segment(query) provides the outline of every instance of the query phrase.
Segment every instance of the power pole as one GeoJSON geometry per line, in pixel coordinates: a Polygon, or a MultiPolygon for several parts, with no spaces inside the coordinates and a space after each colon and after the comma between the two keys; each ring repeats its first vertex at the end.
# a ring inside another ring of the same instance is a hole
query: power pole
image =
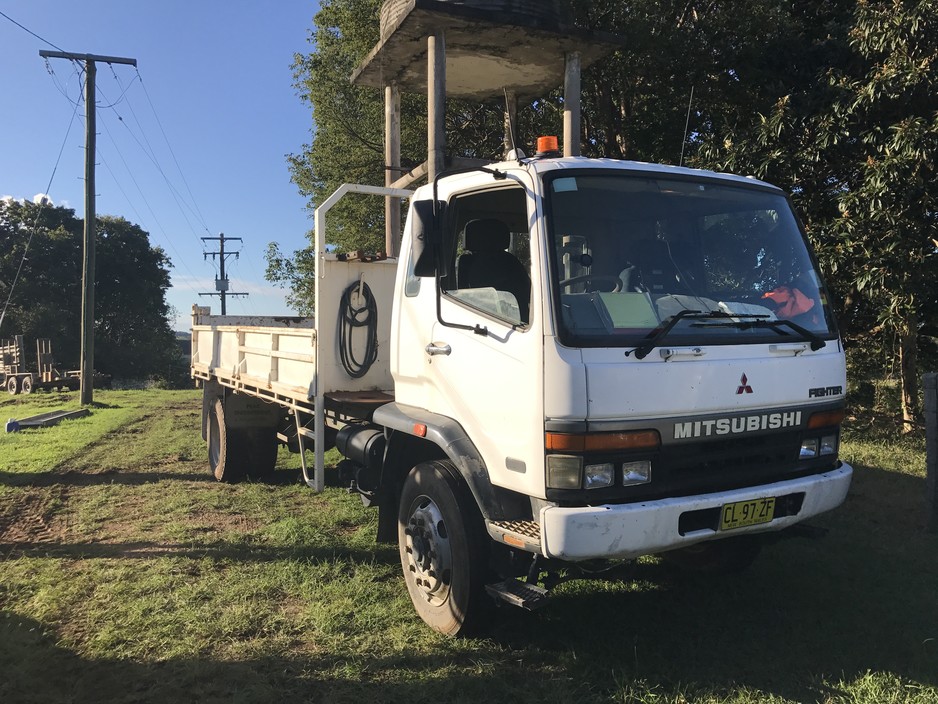
{"type": "Polygon", "coordinates": [[[245,297],[250,294],[243,292],[229,292],[229,282],[225,272],[225,266],[227,258],[233,255],[236,259],[239,258],[239,251],[231,252],[225,250],[225,242],[234,241],[243,241],[238,237],[227,237],[221,232],[218,237],[202,237],[202,241],[219,241],[219,250],[214,252],[204,252],[203,255],[206,260],[210,256],[214,259],[218,256],[219,264],[219,276],[215,279],[216,291],[200,293],[199,296],[219,296],[221,303],[221,314],[226,316],[226,296],[239,297],[245,297]]]}
{"type": "Polygon", "coordinates": [[[85,95],[86,113],[85,206],[83,249],[83,272],[80,373],[80,404],[89,406],[93,401],[94,319],[95,246],[96,213],[95,208],[95,174],[96,128],[95,91],[96,62],[131,65],[136,67],[136,59],[86,54],[40,50],[39,55],[44,58],[60,58],[84,62],[86,71],[85,95]]]}

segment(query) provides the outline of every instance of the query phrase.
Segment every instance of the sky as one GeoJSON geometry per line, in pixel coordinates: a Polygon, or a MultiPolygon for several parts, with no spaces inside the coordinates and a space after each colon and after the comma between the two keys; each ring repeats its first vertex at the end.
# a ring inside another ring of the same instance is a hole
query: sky
{"type": "Polygon", "coordinates": [[[46,41],[41,40],[0,15],[0,196],[31,200],[46,192],[54,204],[69,206],[80,219],[84,213],[84,116],[83,77],[74,61],[40,58],[40,49],[136,59],[138,67],[97,63],[96,214],[121,216],[149,231],[151,245],[162,247],[173,263],[168,301],[179,313],[171,323],[175,330],[187,330],[193,302],[220,311],[220,299],[197,294],[214,290],[218,261],[204,260],[203,252],[217,250],[217,241],[203,242],[200,237],[241,237],[243,242],[226,243],[226,250],[240,250],[239,258],[229,258],[226,267],[231,291],[249,291],[248,298],[228,298],[228,314],[269,315],[291,313],[282,289],[264,280],[267,243],[276,241],[285,254],[307,245],[312,222],[306,200],[290,180],[286,154],[299,153],[312,136],[311,109],[296,95],[291,68],[294,53],[310,53],[309,35],[319,3],[312,0],[162,0],[150,2],[117,0],[0,0],[0,11],[46,41]]]}

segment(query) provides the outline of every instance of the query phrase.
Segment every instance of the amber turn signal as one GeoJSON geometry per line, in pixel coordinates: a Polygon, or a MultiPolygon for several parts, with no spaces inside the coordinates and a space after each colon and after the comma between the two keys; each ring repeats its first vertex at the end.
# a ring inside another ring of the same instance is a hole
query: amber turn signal
{"type": "Polygon", "coordinates": [[[813,429],[840,425],[843,421],[845,417],[845,409],[838,409],[836,410],[820,412],[812,414],[808,423],[808,428],[813,429]]]}
{"type": "Polygon", "coordinates": [[[581,434],[546,432],[546,449],[550,451],[576,453],[644,449],[657,449],[660,445],[660,436],[657,430],[644,430],[640,431],[581,434]]]}

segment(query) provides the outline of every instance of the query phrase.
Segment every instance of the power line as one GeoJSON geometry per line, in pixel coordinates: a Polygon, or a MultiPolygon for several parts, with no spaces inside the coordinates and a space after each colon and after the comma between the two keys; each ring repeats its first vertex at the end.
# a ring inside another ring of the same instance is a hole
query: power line
{"type": "MultiPolygon", "coordinates": [[[[194,229],[184,210],[183,205],[194,216],[200,219],[206,231],[210,232],[198,207],[198,203],[181,168],[170,143],[163,129],[151,100],[148,98],[154,117],[159,125],[166,145],[172,156],[178,172],[184,183],[191,199],[191,204],[174,185],[156,155],[156,151],[148,137],[142,123],[140,121],[133,106],[133,102],[128,95],[127,106],[139,131],[139,137],[117,110],[114,111],[120,121],[128,131],[132,138],[147,156],[159,172],[170,191],[185,221],[194,235],[194,229]]],[[[222,268],[220,275],[216,277],[216,286],[230,286],[230,283],[222,268]]],[[[179,256],[184,266],[194,280],[198,279],[179,256]]],[[[247,293],[227,293],[228,296],[247,296],[247,293]]],[[[179,254],[171,240],[167,236],[167,240],[175,252],[179,254]]],[[[118,84],[122,86],[120,79],[114,74],[118,84]]],[[[216,294],[207,294],[199,293],[199,295],[218,295],[216,294]]],[[[248,308],[254,308],[249,303],[248,308]]],[[[113,136],[109,135],[113,141],[113,136]]],[[[240,254],[235,252],[236,256],[240,254]]]]}
{"type": "Polygon", "coordinates": [[[206,230],[209,231],[205,221],[198,206],[198,201],[194,196],[176,157],[175,152],[172,148],[149,94],[146,85],[137,69],[137,74],[149,105],[171,154],[181,177],[186,187],[190,197],[202,223],[206,230]]]}
{"type": "MultiPolygon", "coordinates": [[[[0,327],[1,327],[13,295],[14,290],[27,257],[28,251],[33,237],[38,227],[39,221],[42,214],[49,201],[45,196],[40,201],[40,206],[35,218],[19,265],[10,287],[10,290],[2,311],[0,311],[0,327]]],[[[76,104],[72,114],[55,163],[49,180],[43,193],[47,195],[50,191],[54,179],[78,109],[78,105],[76,104]]]]}
{"type": "MultiPolygon", "coordinates": [[[[83,85],[81,88],[78,100],[74,100],[67,94],[67,88],[61,85],[57,80],[57,76],[49,60],[45,59],[46,68],[56,88],[63,96],[69,102],[77,107],[82,104],[83,85]]],[[[83,72],[78,62],[73,62],[73,76],[77,75],[81,76],[83,72]]]]}
{"type": "Polygon", "coordinates": [[[14,24],[34,37],[60,51],[64,53],[64,50],[26,27],[1,11],[0,10],[0,15],[14,24]]]}
{"type": "MultiPolygon", "coordinates": [[[[198,207],[198,203],[193,194],[175,156],[174,152],[166,136],[158,117],[153,109],[152,102],[150,102],[151,108],[175,163],[176,167],[189,194],[192,204],[190,205],[179,191],[172,184],[156,157],[156,151],[147,136],[146,132],[135,111],[132,102],[128,99],[127,106],[140,132],[141,137],[146,144],[146,149],[140,144],[141,148],[152,161],[169,187],[173,192],[174,198],[178,196],[177,203],[182,211],[179,199],[196,219],[200,221],[202,227],[207,233],[211,233],[198,207]]],[[[183,216],[194,236],[198,236],[188,219],[183,211],[183,216]]],[[[139,80],[146,95],[146,89],[138,70],[134,80],[139,80]]],[[[122,83],[112,67],[112,73],[119,86],[122,87],[122,83]]],[[[125,126],[135,140],[139,141],[125,121],[125,126]]]]}
{"type": "MultiPolygon", "coordinates": [[[[123,101],[127,92],[133,85],[137,78],[138,77],[134,77],[125,89],[118,79],[118,84],[121,89],[121,93],[117,100],[107,105],[101,105],[100,108],[105,109],[114,108],[123,101]]],[[[108,64],[113,76],[117,79],[117,77],[112,65],[108,64]]]]}
{"type": "MultiPolygon", "coordinates": [[[[154,118],[159,128],[166,146],[172,158],[179,176],[184,184],[189,197],[188,200],[175,188],[156,156],[156,152],[134,108],[133,102],[128,95],[127,106],[140,134],[139,139],[127,122],[115,111],[119,119],[140,147],[158,170],[171,191],[184,218],[191,229],[194,229],[183,211],[182,204],[200,222],[205,231],[211,233],[199,206],[199,202],[196,198],[187,179],[161,121],[142,75],[137,68],[137,76],[154,118]]],[[[112,69],[112,75],[125,94],[127,92],[120,78],[112,69]]],[[[257,274],[260,270],[255,266],[251,257],[246,255],[248,266],[257,274]]],[[[227,280],[222,270],[219,280],[227,280]]],[[[247,308],[254,308],[248,303],[247,308]]],[[[193,279],[198,278],[193,275],[193,279]]]]}
{"type": "MultiPolygon", "coordinates": [[[[149,202],[138,182],[132,170],[131,170],[106,122],[102,120],[101,124],[112,143],[131,180],[136,188],[145,205],[164,238],[175,254],[179,257],[179,261],[182,266],[190,275],[194,280],[198,278],[189,268],[184,257],[177,249],[173,241],[169,236],[149,202]]],[[[119,183],[118,179],[114,177],[116,183],[130,205],[130,200],[119,183]]],[[[194,293],[199,293],[194,287],[190,286],[194,293]]],[[[138,217],[142,222],[143,220],[138,213],[138,217]]],[[[105,163],[106,167],[111,171],[109,166],[105,163]]]]}
{"type": "Polygon", "coordinates": [[[125,128],[144,154],[148,157],[162,177],[193,236],[197,237],[196,231],[184,210],[183,205],[195,216],[195,211],[185,200],[169,179],[161,165],[141,125],[137,120],[129,99],[127,104],[140,130],[143,141],[137,136],[120,113],[115,109],[114,111],[121,123],[125,128]]]}

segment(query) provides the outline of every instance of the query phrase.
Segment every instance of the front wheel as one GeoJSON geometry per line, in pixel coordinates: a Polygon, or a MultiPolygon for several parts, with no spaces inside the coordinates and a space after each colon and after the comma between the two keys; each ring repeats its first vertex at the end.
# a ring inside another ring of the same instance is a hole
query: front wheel
{"type": "Polygon", "coordinates": [[[452,636],[467,635],[481,627],[487,619],[492,605],[484,590],[484,580],[488,572],[487,538],[480,514],[468,489],[455,467],[449,461],[433,461],[417,465],[411,471],[403,484],[398,519],[399,550],[405,579],[410,597],[418,614],[434,630],[452,636]]]}
{"type": "Polygon", "coordinates": [[[6,384],[7,391],[11,395],[15,395],[19,393],[19,385],[17,377],[12,376],[7,379],[6,384]]]}

